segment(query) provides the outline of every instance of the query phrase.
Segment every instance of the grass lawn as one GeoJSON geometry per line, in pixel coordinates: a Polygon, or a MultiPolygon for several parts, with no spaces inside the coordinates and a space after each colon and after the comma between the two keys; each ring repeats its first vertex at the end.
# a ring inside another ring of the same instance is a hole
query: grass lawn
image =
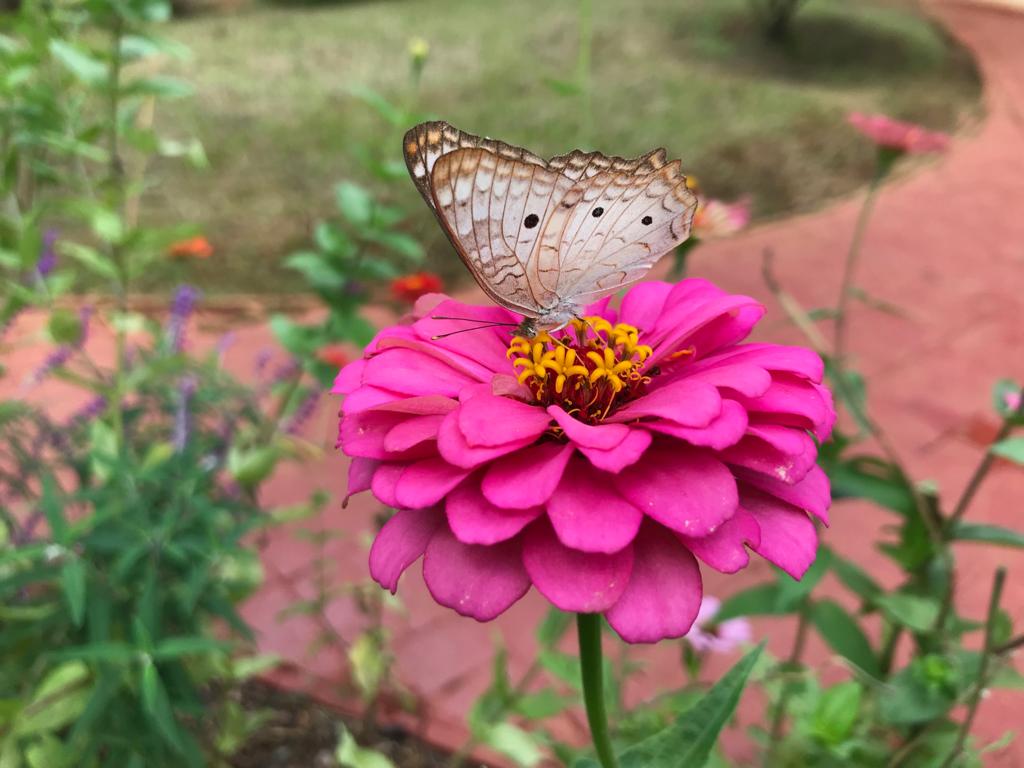
{"type": "MultiPolygon", "coordinates": [[[[843,122],[852,109],[881,111],[949,130],[977,109],[978,81],[969,57],[907,1],[809,0],[797,19],[794,40],[785,51],[763,44],[743,0],[593,0],[592,129],[588,139],[579,96],[559,94],[549,81],[574,78],[579,40],[578,4],[545,0],[380,0],[312,5],[253,6],[229,15],[206,15],[175,22],[169,33],[194,51],[192,59],[176,67],[197,87],[196,97],[164,107],[158,119],[166,134],[200,137],[212,166],[201,172],[170,161],[156,166],[157,183],[145,206],[157,222],[197,221],[218,250],[211,262],[195,267],[193,280],[212,291],[282,291],[302,288],[299,279],[279,265],[284,255],[308,242],[312,222],[333,212],[332,184],[346,177],[373,183],[356,156],[360,148],[386,148],[400,159],[400,137],[348,90],[365,85],[396,101],[411,98],[407,43],[414,35],[429,41],[430,53],[417,99],[419,108],[470,131],[495,136],[549,155],[583,144],[616,154],[635,154],[663,144],[713,195],[729,198],[750,194],[759,218],[812,209],[863,184],[871,172],[871,152],[843,122]]],[[[451,276],[463,270],[408,181],[381,191],[410,209],[409,231],[422,235],[430,251],[431,266],[451,276]]]]}

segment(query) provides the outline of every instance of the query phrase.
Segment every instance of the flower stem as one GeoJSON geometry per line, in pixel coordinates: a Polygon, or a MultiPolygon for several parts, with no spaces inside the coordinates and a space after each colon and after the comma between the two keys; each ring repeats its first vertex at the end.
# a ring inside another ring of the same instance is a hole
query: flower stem
{"type": "Polygon", "coordinates": [[[604,696],[602,648],[601,643],[601,614],[577,614],[577,622],[583,692],[588,721],[596,753],[602,768],[619,768],[610,740],[604,696]]]}
{"type": "MultiPolygon", "coordinates": [[[[775,754],[782,737],[789,701],[794,689],[788,680],[784,679],[781,691],[772,716],[770,731],[770,745],[766,756],[764,766],[769,767],[775,764],[775,754]]],[[[793,645],[790,655],[784,665],[786,673],[799,669],[804,651],[810,622],[810,605],[805,601],[799,609],[797,627],[793,645]]]]}
{"type": "Polygon", "coordinates": [[[1006,569],[1001,567],[996,570],[987,613],[984,647],[977,678],[968,706],[967,713],[962,723],[955,745],[941,765],[944,768],[953,766],[962,753],[988,682],[988,667],[994,651],[993,637],[1002,593],[1006,576],[1006,569]]]}
{"type": "Polygon", "coordinates": [[[834,362],[840,377],[845,372],[847,331],[849,303],[852,293],[854,276],[862,248],[863,237],[885,174],[879,170],[872,180],[859,213],[848,253],[845,260],[834,322],[834,362]]]}

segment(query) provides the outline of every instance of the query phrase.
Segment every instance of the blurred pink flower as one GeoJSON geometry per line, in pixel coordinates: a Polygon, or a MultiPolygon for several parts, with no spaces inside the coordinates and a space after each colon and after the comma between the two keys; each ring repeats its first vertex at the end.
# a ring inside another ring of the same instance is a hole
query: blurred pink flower
{"type": "Polygon", "coordinates": [[[600,612],[627,642],[650,642],[687,633],[698,615],[703,590],[698,562],[729,574],[748,565],[747,546],[798,579],[815,559],[818,537],[809,513],[826,523],[830,483],[816,463],[817,441],[827,438],[835,418],[831,395],[822,384],[821,358],[805,348],[741,343],[765,312],[752,298],[727,294],[706,281],[646,282],[629,289],[616,310],[607,298],[588,307],[585,316],[562,331],[527,339],[512,337],[508,327],[491,327],[444,338],[443,334],[469,327],[466,322],[434,319],[433,314],[515,325],[521,318],[499,307],[466,305],[439,295],[427,296],[414,307],[414,323],[385,328],[338,377],[333,391],[344,393],[338,445],[350,457],[349,494],[370,490],[380,502],[399,510],[377,535],[370,554],[371,575],[393,592],[403,571],[422,557],[425,582],[436,602],[483,622],[497,617],[534,586],[553,605],[568,612],[600,612]]]}
{"type": "Polygon", "coordinates": [[[752,641],[752,631],[748,620],[744,618],[730,619],[715,625],[714,618],[720,609],[721,603],[716,597],[705,596],[702,600],[694,625],[686,635],[686,640],[699,652],[727,653],[752,641]]]}
{"type": "Polygon", "coordinates": [[[948,147],[949,137],[946,133],[930,131],[914,124],[898,121],[883,115],[867,115],[855,111],[848,116],[848,122],[878,146],[906,153],[928,153],[944,151],[948,147]]]}
{"type": "Polygon", "coordinates": [[[693,220],[693,235],[702,240],[731,236],[748,226],[751,218],[751,207],[748,199],[742,199],[733,203],[728,203],[715,199],[701,199],[693,220]]]}

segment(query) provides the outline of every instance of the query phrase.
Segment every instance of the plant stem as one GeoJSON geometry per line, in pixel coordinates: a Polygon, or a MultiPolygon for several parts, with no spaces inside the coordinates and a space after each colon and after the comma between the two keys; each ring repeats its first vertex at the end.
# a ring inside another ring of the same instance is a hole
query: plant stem
{"type": "Polygon", "coordinates": [[[851,243],[844,264],[834,323],[834,362],[840,377],[845,373],[845,366],[849,304],[855,271],[860,257],[864,235],[883,179],[885,174],[877,171],[869,187],[857,219],[851,243]]]}
{"type": "MultiPolygon", "coordinates": [[[[773,712],[770,730],[770,746],[765,758],[765,764],[766,768],[774,765],[775,752],[780,742],[791,692],[788,682],[784,680],[779,699],[773,712]]],[[[805,648],[809,625],[809,604],[806,600],[801,607],[798,617],[798,623],[793,646],[785,667],[795,667],[799,665],[805,648]]]]}
{"type": "Polygon", "coordinates": [[[979,668],[977,680],[972,696],[968,704],[967,713],[961,726],[955,745],[941,765],[941,768],[950,768],[961,754],[970,731],[982,698],[987,680],[988,666],[994,650],[993,639],[999,606],[1006,576],[1006,568],[1000,567],[996,571],[990,596],[986,625],[984,648],[979,668]]]}
{"type": "MultiPolygon", "coordinates": [[[[124,184],[124,166],[120,156],[119,115],[121,70],[122,66],[121,48],[124,26],[121,16],[116,14],[111,31],[111,60],[109,84],[109,127],[109,181],[115,197],[117,212],[121,216],[125,197],[124,184]]],[[[126,334],[123,323],[118,323],[115,332],[114,393],[111,399],[110,408],[114,431],[119,451],[123,451],[126,443],[122,403],[125,392],[125,372],[126,334]]],[[[123,315],[127,310],[128,274],[120,243],[112,242],[110,246],[111,258],[116,267],[118,276],[117,284],[118,310],[123,315]]]]}
{"type": "Polygon", "coordinates": [[[887,677],[891,670],[896,649],[903,630],[901,625],[893,623],[887,623],[884,632],[885,641],[880,656],[880,666],[883,677],[887,677]]]}
{"type": "MultiPolygon", "coordinates": [[[[1015,421],[1019,419],[1024,412],[1024,395],[1014,412],[1005,417],[1001,426],[969,480],[963,492],[957,502],[944,527],[944,540],[948,552],[950,541],[955,534],[956,525],[964,515],[994,464],[996,457],[991,450],[992,446],[1007,438],[1012,430],[1015,421]]],[[[935,631],[941,631],[951,610],[955,594],[955,584],[951,575],[949,585],[945,592],[935,626],[935,631]]]]}
{"type": "Polygon", "coordinates": [[[597,756],[602,768],[619,768],[611,743],[605,707],[601,634],[602,615],[579,613],[577,620],[581,673],[585,705],[592,738],[597,756]]]}
{"type": "Polygon", "coordinates": [[[591,76],[591,67],[593,36],[593,25],[592,0],[579,0],[579,28],[580,34],[577,67],[577,84],[579,88],[582,102],[582,112],[580,128],[580,144],[588,144],[591,137],[593,118],[591,76]]]}

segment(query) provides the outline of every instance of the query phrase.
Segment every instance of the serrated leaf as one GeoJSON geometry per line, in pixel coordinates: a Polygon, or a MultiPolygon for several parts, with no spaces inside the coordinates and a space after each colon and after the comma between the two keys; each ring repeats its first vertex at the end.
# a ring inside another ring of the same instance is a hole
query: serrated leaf
{"type": "Polygon", "coordinates": [[[839,604],[829,600],[821,600],[814,603],[811,608],[811,620],[820,635],[833,650],[870,675],[877,677],[881,674],[879,662],[866,636],[856,621],[839,604]]]}
{"type": "Polygon", "coordinates": [[[728,672],[690,709],[681,715],[674,723],[658,733],[625,750],[620,757],[621,768],[699,768],[705,764],[722,729],[731,718],[740,698],[748,677],[763,650],[763,644],[749,652],[728,672]]]}

